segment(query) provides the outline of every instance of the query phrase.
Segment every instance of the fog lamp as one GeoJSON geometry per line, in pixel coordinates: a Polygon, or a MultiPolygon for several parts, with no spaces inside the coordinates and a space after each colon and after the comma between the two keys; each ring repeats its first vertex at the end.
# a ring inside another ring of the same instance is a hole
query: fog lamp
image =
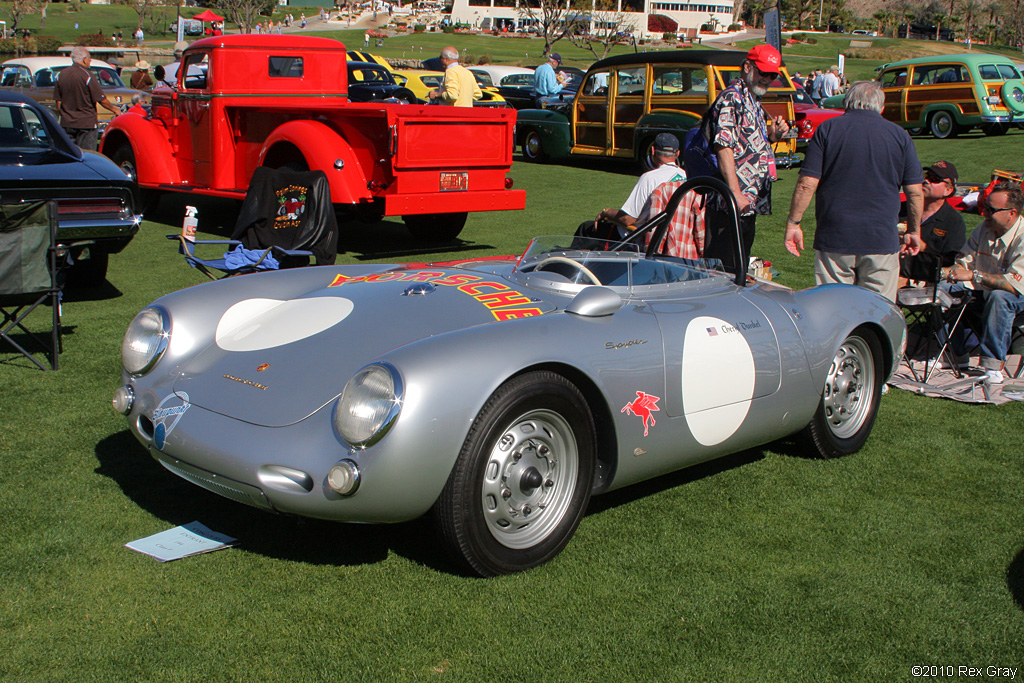
{"type": "Polygon", "coordinates": [[[358,488],[361,480],[359,469],[355,462],[349,459],[343,459],[333,466],[328,473],[327,480],[328,484],[332,490],[341,495],[345,496],[352,495],[358,488]]]}
{"type": "Polygon", "coordinates": [[[134,392],[130,386],[121,386],[115,392],[112,401],[113,408],[118,412],[126,415],[130,413],[134,402],[134,392]]]}

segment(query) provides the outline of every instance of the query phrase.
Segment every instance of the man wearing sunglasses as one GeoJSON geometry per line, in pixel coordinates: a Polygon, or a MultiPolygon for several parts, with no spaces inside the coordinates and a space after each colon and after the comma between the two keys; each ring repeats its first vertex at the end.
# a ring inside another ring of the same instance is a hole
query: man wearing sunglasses
{"type": "MultiPolygon", "coordinates": [[[[955,292],[972,289],[974,293],[969,305],[980,321],[980,329],[975,330],[980,338],[980,369],[991,384],[1004,382],[1003,367],[1010,344],[1014,318],[1024,312],[1024,220],[1021,216],[1024,200],[1021,185],[1010,180],[995,184],[982,209],[985,219],[974,231],[960,252],[955,264],[947,271],[948,291],[955,292]]],[[[966,333],[959,327],[952,341],[961,367],[967,363],[966,333]]]]}
{"type": "MultiPolygon", "coordinates": [[[[715,153],[722,178],[731,190],[739,209],[744,263],[749,256],[754,238],[756,215],[771,214],[771,185],[776,176],[772,143],[782,140],[790,127],[781,114],[768,122],[760,101],[778,75],[782,61],[779,51],[767,44],[760,44],[749,51],[741,67],[741,77],[733,81],[717,98],[709,111],[710,133],[708,139],[715,153]]],[[[705,258],[720,258],[727,265],[736,259],[735,248],[727,238],[707,243],[705,258]]],[[[716,211],[714,217],[709,217],[709,222],[715,225],[723,224],[722,212],[716,211]]]]}
{"type": "Polygon", "coordinates": [[[939,161],[924,169],[923,204],[921,223],[921,235],[923,243],[920,253],[916,254],[905,252],[900,255],[900,286],[905,286],[907,280],[925,281],[934,283],[939,275],[939,267],[947,268],[953,264],[966,239],[965,225],[961,214],[950,206],[946,200],[954,194],[958,175],[956,167],[950,161],[939,161]]]}

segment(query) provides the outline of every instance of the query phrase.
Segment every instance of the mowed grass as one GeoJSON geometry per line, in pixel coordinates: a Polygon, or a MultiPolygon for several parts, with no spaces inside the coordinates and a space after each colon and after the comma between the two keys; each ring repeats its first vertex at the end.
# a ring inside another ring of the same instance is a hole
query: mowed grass
{"type": "MultiPolygon", "coordinates": [[[[969,406],[892,391],[884,397],[875,430],[862,452],[839,460],[817,461],[798,440],[782,441],[596,498],[573,541],[554,562],[521,575],[484,580],[462,576],[446,561],[425,520],[392,526],[358,526],[274,516],[218,497],[171,475],[149,458],[108,403],[120,381],[119,350],[122,333],[136,312],[163,293],[204,281],[184,264],[164,235],[179,230],[185,199],[168,197],[125,252],[112,258],[108,286],[67,295],[63,319],[68,328],[60,372],[42,373],[4,349],[0,353],[0,681],[713,681],[746,680],[880,681],[908,679],[912,665],[1020,666],[1024,628],[1024,470],[1019,443],[1024,406],[969,406]],[[124,543],[194,520],[240,539],[238,548],[164,564],[122,547],[124,543]]],[[[442,249],[411,241],[398,221],[345,226],[338,263],[417,262],[520,252],[534,234],[571,233],[579,222],[623,201],[635,179],[630,166],[608,162],[532,165],[517,160],[510,175],[527,194],[526,211],[473,214],[458,244],[442,249]]],[[[952,159],[965,180],[986,181],[993,168],[1020,168],[1024,130],[999,138],[915,139],[922,162],[952,159]]],[[[774,262],[780,282],[798,289],[812,284],[810,252],[798,260],[782,249],[782,228],[797,169],[781,170],[773,216],[759,219],[755,253],[774,262]]],[[[198,219],[206,236],[224,236],[238,213],[234,202],[202,200],[198,219]]]]}

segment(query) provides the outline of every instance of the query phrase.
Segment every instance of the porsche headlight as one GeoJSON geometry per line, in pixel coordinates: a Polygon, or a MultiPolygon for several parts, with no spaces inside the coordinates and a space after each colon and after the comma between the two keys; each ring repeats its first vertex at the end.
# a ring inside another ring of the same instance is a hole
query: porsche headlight
{"type": "Polygon", "coordinates": [[[150,371],[166,350],[170,337],[171,326],[169,313],[162,306],[151,306],[142,310],[133,320],[126,331],[122,344],[122,365],[129,374],[140,375],[150,371]]]}
{"type": "Polygon", "coordinates": [[[383,438],[396,419],[401,409],[403,390],[401,378],[396,368],[386,363],[367,365],[357,372],[348,382],[335,407],[333,422],[335,429],[350,445],[357,447],[371,446],[383,438]]]}

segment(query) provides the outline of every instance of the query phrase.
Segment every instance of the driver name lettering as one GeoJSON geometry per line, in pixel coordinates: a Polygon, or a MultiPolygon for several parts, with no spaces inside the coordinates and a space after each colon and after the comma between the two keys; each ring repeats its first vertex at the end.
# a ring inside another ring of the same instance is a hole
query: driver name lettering
{"type": "Polygon", "coordinates": [[[533,300],[501,282],[487,281],[481,276],[466,274],[446,274],[442,271],[420,270],[403,273],[399,272],[377,273],[365,276],[350,277],[339,274],[327,286],[331,288],[355,283],[396,282],[428,282],[436,286],[450,286],[470,296],[484,305],[498,321],[536,316],[544,314],[541,309],[531,305],[533,300]]]}
{"type": "Polygon", "coordinates": [[[616,350],[630,347],[636,345],[649,343],[645,340],[635,339],[629,341],[620,343],[608,342],[605,343],[605,350],[616,350]]]}

